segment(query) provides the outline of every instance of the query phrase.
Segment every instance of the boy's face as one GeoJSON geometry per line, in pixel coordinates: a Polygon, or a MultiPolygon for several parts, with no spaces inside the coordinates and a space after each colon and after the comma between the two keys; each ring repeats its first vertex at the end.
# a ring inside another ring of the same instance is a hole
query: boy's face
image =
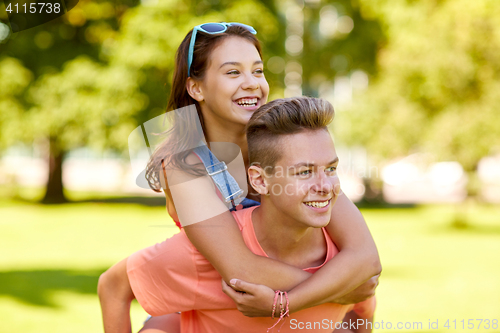
{"type": "Polygon", "coordinates": [[[331,209],[340,191],[340,185],[336,170],[338,165],[338,160],[333,141],[328,131],[321,129],[312,131],[305,131],[297,134],[284,136],[278,140],[283,157],[276,163],[273,174],[269,176],[265,176],[268,187],[269,200],[277,211],[286,216],[291,223],[307,227],[324,227],[330,222],[331,209]]]}

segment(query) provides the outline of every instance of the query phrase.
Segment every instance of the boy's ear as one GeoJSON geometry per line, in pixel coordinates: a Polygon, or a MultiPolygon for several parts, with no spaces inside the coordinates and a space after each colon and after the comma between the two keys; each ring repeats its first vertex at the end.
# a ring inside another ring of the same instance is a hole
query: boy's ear
{"type": "Polygon", "coordinates": [[[186,89],[190,96],[197,101],[200,102],[204,100],[203,92],[200,83],[201,82],[193,79],[194,78],[188,77],[186,83],[186,89]]]}
{"type": "Polygon", "coordinates": [[[267,195],[269,192],[268,185],[266,182],[266,177],[264,169],[262,168],[258,165],[251,165],[248,170],[249,183],[257,192],[263,196],[263,195],[267,195]]]}

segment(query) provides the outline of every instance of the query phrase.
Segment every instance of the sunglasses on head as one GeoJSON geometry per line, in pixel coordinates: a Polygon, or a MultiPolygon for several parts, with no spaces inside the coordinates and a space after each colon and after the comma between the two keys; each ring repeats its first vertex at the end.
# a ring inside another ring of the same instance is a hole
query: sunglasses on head
{"type": "Polygon", "coordinates": [[[188,56],[188,78],[190,75],[190,69],[192,64],[194,47],[195,42],[197,33],[199,31],[209,34],[217,34],[225,32],[229,26],[240,26],[246,29],[253,34],[257,34],[256,30],[252,27],[241,23],[233,22],[229,23],[223,22],[221,23],[205,23],[194,27],[193,30],[190,42],[188,56]]]}

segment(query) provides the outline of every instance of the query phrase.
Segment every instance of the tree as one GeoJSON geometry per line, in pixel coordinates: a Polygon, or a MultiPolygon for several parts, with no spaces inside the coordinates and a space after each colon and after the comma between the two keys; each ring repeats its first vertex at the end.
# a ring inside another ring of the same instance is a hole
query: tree
{"type": "MultiPolygon", "coordinates": [[[[463,0],[453,1],[437,1],[395,2],[381,0],[377,1],[362,1],[363,9],[383,21],[387,42],[379,51],[378,74],[366,93],[359,97],[347,115],[338,119],[338,132],[345,140],[364,145],[373,154],[383,159],[404,156],[411,152],[433,152],[436,160],[455,160],[461,163],[472,179],[480,158],[500,150],[500,119],[497,114],[500,97],[498,93],[500,85],[500,2],[487,0],[472,2],[463,0]]],[[[474,196],[475,190],[473,185],[468,193],[474,196]]]]}
{"type": "MultiPolygon", "coordinates": [[[[7,87],[0,98],[2,102],[2,134],[0,138],[0,146],[5,147],[18,142],[30,143],[34,140],[44,138],[49,142],[49,175],[43,202],[66,202],[63,190],[62,177],[62,164],[64,156],[68,149],[86,145],[124,149],[122,140],[126,142],[125,128],[133,128],[128,117],[146,105],[146,99],[137,92],[136,86],[137,78],[130,72],[125,69],[113,70],[105,68],[106,60],[102,55],[106,53],[106,42],[110,43],[117,32],[122,15],[128,8],[136,5],[137,1],[133,0],[121,2],[80,0],[77,6],[61,17],[44,24],[9,36],[2,46],[0,53],[0,67],[13,67],[2,72],[2,85],[7,87]],[[123,139],[116,140],[117,133],[122,133],[123,139]],[[123,105],[125,100],[130,100],[130,105],[123,105]]],[[[6,17],[0,17],[1,22],[6,23],[6,17]]]]}
{"type": "Polygon", "coordinates": [[[380,25],[376,17],[367,16],[362,10],[357,1],[343,0],[337,1],[305,2],[303,11],[304,17],[304,27],[302,61],[303,73],[302,77],[304,94],[310,96],[319,96],[322,84],[332,81],[337,76],[346,76],[356,70],[360,70],[374,75],[376,70],[377,46],[384,38],[380,25]]]}
{"type": "MultiPolygon", "coordinates": [[[[271,1],[231,1],[203,2],[172,0],[160,1],[156,4],[145,2],[140,7],[137,0],[123,0],[119,2],[80,0],[77,6],[63,16],[40,26],[20,32],[9,37],[0,51],[0,88],[1,126],[0,147],[4,148],[18,142],[29,143],[38,138],[45,138],[50,145],[48,182],[43,202],[66,202],[63,190],[62,175],[62,162],[68,150],[83,146],[114,149],[122,152],[126,151],[128,134],[139,124],[164,112],[169,90],[169,77],[172,73],[175,52],[183,37],[194,25],[209,21],[229,21],[240,20],[256,26],[265,48],[274,48],[273,42],[280,36],[271,1]]],[[[0,17],[1,22],[6,22],[6,17],[0,17]]]]}
{"type": "Polygon", "coordinates": [[[47,137],[50,149],[49,168],[49,180],[43,202],[57,202],[64,201],[62,186],[62,162],[66,153],[71,149],[85,145],[97,149],[112,148],[118,151],[125,151],[127,147],[127,138],[136,125],[132,115],[143,110],[147,103],[147,97],[139,92],[138,85],[138,78],[125,69],[117,67],[105,67],[92,61],[84,55],[66,63],[62,72],[54,74],[45,75],[29,90],[33,105],[30,111],[30,131],[34,136],[47,137]]]}
{"type": "Polygon", "coordinates": [[[21,96],[24,95],[33,78],[31,71],[27,70],[17,59],[7,57],[0,60],[0,129],[0,148],[5,148],[15,144],[17,139],[23,135],[24,129],[22,118],[24,107],[21,96]]]}

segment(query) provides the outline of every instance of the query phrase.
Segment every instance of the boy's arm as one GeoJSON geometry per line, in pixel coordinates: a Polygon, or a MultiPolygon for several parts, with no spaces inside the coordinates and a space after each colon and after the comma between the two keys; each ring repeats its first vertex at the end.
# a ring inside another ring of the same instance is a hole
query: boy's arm
{"type": "Polygon", "coordinates": [[[179,311],[188,311],[195,308],[195,303],[198,293],[197,288],[198,268],[197,261],[194,255],[194,249],[182,231],[168,239],[153,246],[143,249],[114,265],[99,278],[98,293],[100,299],[105,333],[129,333],[131,329],[130,318],[130,304],[135,297],[144,310],[154,316],[158,316],[179,311]]]}
{"type": "Polygon", "coordinates": [[[124,259],[110,268],[100,276],[98,284],[98,294],[101,306],[104,328],[104,333],[131,333],[130,308],[131,301],[135,298],[128,279],[126,268],[127,259],[124,259]]]}

